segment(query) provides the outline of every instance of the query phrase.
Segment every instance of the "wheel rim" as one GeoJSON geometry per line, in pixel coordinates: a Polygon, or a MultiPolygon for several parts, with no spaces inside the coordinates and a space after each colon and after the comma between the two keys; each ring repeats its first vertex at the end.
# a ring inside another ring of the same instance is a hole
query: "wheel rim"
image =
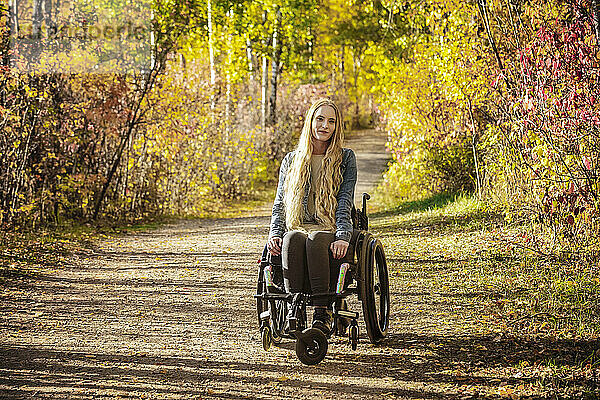
{"type": "Polygon", "coordinates": [[[285,301],[281,300],[273,300],[269,302],[270,313],[273,317],[270,322],[272,326],[273,330],[273,336],[274,342],[279,342],[284,332],[284,326],[287,312],[286,305],[285,301]]]}
{"type": "Polygon", "coordinates": [[[318,355],[321,349],[321,348],[317,340],[313,339],[304,343],[306,343],[306,351],[309,356],[314,357],[318,355]]]}
{"type": "Polygon", "coordinates": [[[270,327],[266,326],[267,327],[262,328],[262,333],[261,331],[263,350],[268,351],[272,343],[272,333],[270,327]]]}
{"type": "Polygon", "coordinates": [[[373,268],[374,274],[374,290],[376,309],[376,313],[380,330],[384,333],[387,329],[389,321],[389,287],[387,266],[382,246],[378,243],[375,250],[375,268],[373,268]]]}
{"type": "MultiPolygon", "coordinates": [[[[375,314],[378,320],[380,329],[382,329],[380,315],[381,317],[381,295],[379,275],[379,268],[376,266],[372,269],[373,273],[373,280],[374,284],[373,287],[373,291],[375,310],[375,314]]],[[[377,262],[376,257],[375,258],[375,262],[377,262]]]]}
{"type": "Polygon", "coordinates": [[[386,261],[382,245],[377,239],[373,238],[370,234],[366,233],[360,247],[360,262],[363,280],[360,284],[360,290],[364,317],[368,335],[372,343],[378,343],[386,336],[389,323],[389,286],[386,261]]]}

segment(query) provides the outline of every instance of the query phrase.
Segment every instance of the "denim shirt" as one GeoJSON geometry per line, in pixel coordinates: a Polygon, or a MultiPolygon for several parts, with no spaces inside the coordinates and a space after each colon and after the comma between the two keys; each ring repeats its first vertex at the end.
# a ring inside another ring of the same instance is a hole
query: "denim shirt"
{"type": "MultiPolygon", "coordinates": [[[[342,174],[342,179],[339,190],[337,194],[337,207],[335,213],[336,232],[335,234],[336,238],[350,242],[353,228],[351,217],[351,212],[353,204],[355,186],[357,179],[357,175],[356,158],[354,153],[351,149],[343,148],[342,161],[340,166],[342,174]]],[[[280,169],[277,191],[272,210],[272,214],[269,237],[282,237],[286,231],[286,222],[284,200],[284,184],[288,169],[294,157],[295,151],[287,154],[283,160],[280,169]]],[[[310,222],[314,219],[309,214],[307,209],[309,190],[310,192],[310,182],[308,182],[305,188],[305,193],[302,200],[303,208],[303,222],[310,222]]]]}

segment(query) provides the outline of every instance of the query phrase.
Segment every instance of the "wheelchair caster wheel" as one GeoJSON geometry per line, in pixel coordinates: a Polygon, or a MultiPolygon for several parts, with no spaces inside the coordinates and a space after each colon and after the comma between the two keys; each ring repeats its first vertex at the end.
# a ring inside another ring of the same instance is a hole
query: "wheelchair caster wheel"
{"type": "Polygon", "coordinates": [[[295,348],[297,356],[302,363],[308,365],[315,365],[322,361],[327,353],[328,345],[327,339],[325,335],[321,330],[314,328],[307,328],[302,333],[298,333],[295,348]]]}
{"type": "Polygon", "coordinates": [[[349,333],[349,340],[352,350],[356,350],[357,349],[358,341],[358,326],[356,325],[352,325],[349,330],[348,335],[349,333]]]}
{"type": "Polygon", "coordinates": [[[268,351],[273,341],[273,337],[271,329],[269,326],[264,326],[266,327],[261,328],[261,337],[263,349],[266,351],[268,351]]]}

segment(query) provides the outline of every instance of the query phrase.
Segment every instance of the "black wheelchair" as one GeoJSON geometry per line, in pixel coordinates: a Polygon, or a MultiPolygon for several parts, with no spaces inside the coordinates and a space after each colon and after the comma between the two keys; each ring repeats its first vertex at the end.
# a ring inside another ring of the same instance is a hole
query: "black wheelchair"
{"type": "Polygon", "coordinates": [[[368,231],[368,219],[366,211],[366,203],[370,196],[363,192],[361,211],[353,207],[352,216],[354,231],[353,237],[354,249],[347,272],[339,274],[336,291],[323,294],[314,295],[310,293],[289,293],[285,291],[281,257],[269,255],[266,245],[259,261],[257,291],[255,295],[259,327],[263,348],[267,351],[272,344],[279,344],[284,338],[295,339],[295,349],[300,362],[309,365],[315,365],[323,360],[327,352],[328,344],[327,337],[320,329],[308,327],[306,307],[313,305],[312,301],[318,296],[326,296],[333,311],[333,334],[339,336],[348,334],[350,347],[356,351],[359,336],[358,323],[359,313],[347,309],[346,298],[356,294],[361,302],[366,330],[371,343],[378,343],[385,338],[389,327],[390,301],[388,273],[384,250],[380,241],[372,236],[368,231]]]}

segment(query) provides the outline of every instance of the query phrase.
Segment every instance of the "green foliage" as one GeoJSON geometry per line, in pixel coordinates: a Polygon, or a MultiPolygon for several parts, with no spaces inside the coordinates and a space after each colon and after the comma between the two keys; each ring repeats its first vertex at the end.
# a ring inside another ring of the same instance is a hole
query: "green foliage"
{"type": "Polygon", "coordinates": [[[594,34],[589,1],[552,2],[515,6],[493,2],[468,3],[455,1],[433,1],[409,3],[389,14],[391,40],[380,40],[368,48],[366,57],[378,61],[371,64],[370,72],[376,84],[373,88],[384,114],[383,122],[389,133],[388,147],[392,153],[394,162],[386,173],[381,189],[397,199],[416,199],[443,191],[472,190],[504,210],[508,221],[535,220],[539,240],[535,245],[554,251],[584,252],[597,246],[600,196],[596,161],[598,157],[598,104],[596,97],[599,90],[597,39],[594,34]],[[400,15],[418,16],[411,20],[400,15]]]}
{"type": "Polygon", "coordinates": [[[428,7],[415,6],[410,12],[419,13],[426,25],[420,28],[425,34],[411,44],[402,57],[388,57],[390,49],[382,45],[370,48],[367,53],[377,61],[372,68],[377,77],[377,84],[374,91],[379,93],[379,99],[385,112],[385,125],[389,133],[388,146],[395,162],[386,174],[383,185],[400,199],[412,199],[442,191],[472,190],[477,182],[473,152],[477,150],[478,128],[470,117],[485,103],[487,91],[485,80],[473,75],[478,68],[483,69],[476,44],[470,32],[474,29],[470,6],[461,2],[438,2],[428,2],[428,7]]]}

